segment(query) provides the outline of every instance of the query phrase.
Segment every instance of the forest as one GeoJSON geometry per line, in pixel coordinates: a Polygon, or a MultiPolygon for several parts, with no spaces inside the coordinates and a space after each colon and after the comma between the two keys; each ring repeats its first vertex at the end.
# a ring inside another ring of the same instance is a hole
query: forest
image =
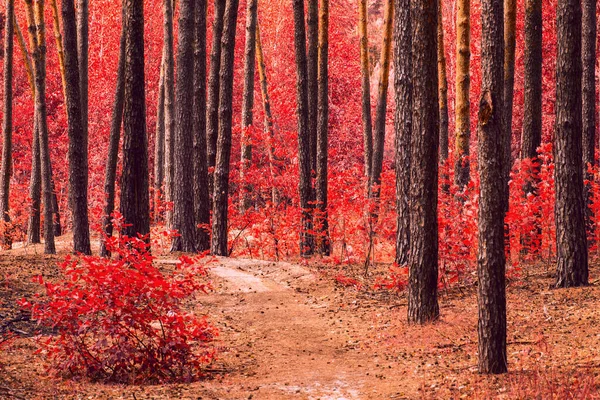
{"type": "Polygon", "coordinates": [[[447,399],[600,399],[600,276],[600,203],[597,0],[0,0],[1,139],[0,180],[0,399],[447,399]]]}

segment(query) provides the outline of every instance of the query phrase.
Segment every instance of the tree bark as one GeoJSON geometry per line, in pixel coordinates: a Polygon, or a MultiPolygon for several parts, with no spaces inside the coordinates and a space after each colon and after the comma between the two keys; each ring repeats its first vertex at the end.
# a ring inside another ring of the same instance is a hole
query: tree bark
{"type": "Polygon", "coordinates": [[[80,86],[81,112],[84,144],[83,145],[85,150],[84,155],[85,176],[86,186],[88,181],[88,113],[89,57],[89,5],[88,0],[77,0],[77,49],[79,73],[80,78],[79,82],[80,86]]]}
{"type": "MultiPolygon", "coordinates": [[[[112,214],[115,207],[115,190],[120,137],[123,118],[123,113],[125,89],[125,69],[126,47],[125,36],[126,30],[125,25],[126,21],[124,3],[123,1],[122,12],[122,28],[120,40],[119,56],[116,87],[112,113],[109,144],[105,175],[104,192],[106,199],[102,223],[102,227],[107,238],[112,236],[113,232],[112,214]]],[[[100,257],[109,257],[111,253],[107,250],[104,238],[100,239],[100,257]]]]}
{"type": "Polygon", "coordinates": [[[392,38],[394,11],[394,0],[387,0],[385,5],[384,18],[383,42],[380,60],[380,71],[381,73],[379,81],[374,134],[373,153],[373,157],[369,187],[369,197],[378,199],[380,194],[381,175],[382,171],[384,150],[387,104],[387,97],[390,65],[392,44],[392,38]]]}
{"type": "Polygon", "coordinates": [[[160,222],[162,218],[160,207],[164,198],[164,194],[165,150],[165,64],[164,51],[161,62],[158,93],[157,110],[155,136],[154,174],[154,179],[153,183],[154,189],[154,219],[156,223],[160,222]]]}
{"type": "Polygon", "coordinates": [[[504,240],[505,192],[508,190],[503,168],[504,156],[503,149],[505,128],[503,124],[503,115],[506,111],[503,96],[505,87],[503,65],[504,59],[503,0],[482,0],[482,38],[481,49],[482,71],[482,90],[479,104],[478,121],[479,170],[480,182],[478,257],[478,334],[479,372],[489,374],[503,373],[507,371],[506,333],[505,257],[504,240]]]}
{"type": "Polygon", "coordinates": [[[129,226],[123,227],[122,233],[131,237],[150,234],[149,199],[148,164],[145,105],[144,43],[144,37],[143,0],[125,0],[125,16],[126,42],[124,105],[123,126],[124,130],[123,147],[123,164],[121,182],[121,188],[120,210],[123,218],[129,226]]]}
{"type": "MultiPolygon", "coordinates": [[[[315,177],[317,165],[317,140],[318,118],[318,65],[319,13],[319,0],[307,0],[307,66],[308,88],[308,120],[310,147],[311,169],[311,177],[315,177]]],[[[314,194],[311,200],[314,201],[314,194]]]]}
{"type": "Polygon", "coordinates": [[[533,158],[537,157],[537,149],[541,145],[542,125],[542,0],[526,0],[525,13],[525,38],[524,61],[525,66],[524,77],[524,112],[520,159],[533,158]]]}
{"type": "Polygon", "coordinates": [[[410,239],[408,302],[408,321],[414,323],[424,323],[435,320],[439,317],[439,307],[437,297],[438,271],[438,225],[437,221],[438,179],[439,115],[437,57],[437,15],[438,9],[436,0],[412,1],[411,8],[411,20],[413,51],[413,96],[411,186],[410,239]]]}
{"type": "Polygon", "coordinates": [[[224,16],[224,24],[221,45],[221,69],[219,89],[219,123],[217,149],[214,178],[213,215],[211,252],[215,255],[222,256],[229,256],[229,251],[227,247],[228,239],[228,211],[229,177],[232,133],[232,110],[236,28],[239,0],[227,0],[224,16]]]}
{"type": "Polygon", "coordinates": [[[412,37],[410,0],[396,0],[396,4],[394,28],[394,59],[395,67],[394,82],[396,109],[395,114],[395,145],[396,195],[397,223],[396,254],[395,261],[398,266],[405,266],[409,263],[410,241],[410,206],[411,174],[411,153],[412,109],[412,37]]]}
{"type": "Polygon", "coordinates": [[[213,34],[210,58],[210,66],[208,82],[207,113],[207,128],[206,132],[207,138],[207,152],[209,176],[209,193],[212,200],[214,193],[214,170],[216,159],[219,124],[219,99],[220,95],[219,91],[220,87],[219,73],[221,69],[221,39],[223,30],[225,6],[226,1],[222,0],[215,0],[214,9],[213,34]]]}
{"type": "Polygon", "coordinates": [[[442,6],[442,1],[438,0],[438,21],[437,25],[438,55],[438,76],[439,98],[440,126],[439,138],[440,154],[440,164],[444,164],[448,157],[449,148],[448,139],[449,120],[448,111],[448,87],[446,65],[446,57],[444,45],[444,34],[442,6]]]}
{"type": "Polygon", "coordinates": [[[555,210],[557,250],[557,266],[556,287],[567,287],[588,285],[588,260],[584,213],[585,211],[583,179],[582,148],[582,98],[581,33],[581,3],[577,0],[559,0],[557,7],[557,39],[555,127],[554,143],[556,205],[555,210]]]}
{"type": "Polygon", "coordinates": [[[331,251],[329,236],[328,211],[328,127],[329,115],[328,92],[328,58],[329,12],[329,0],[321,0],[319,16],[319,35],[318,58],[318,119],[317,142],[316,207],[318,211],[316,225],[321,233],[318,242],[318,250],[322,255],[329,256],[331,251]]]}
{"type": "Polygon", "coordinates": [[[207,164],[206,133],[206,59],[207,52],[206,43],[207,22],[207,0],[196,0],[195,7],[195,35],[194,58],[194,118],[193,122],[194,170],[194,202],[196,233],[196,250],[202,252],[210,249],[210,234],[209,230],[210,218],[210,200],[207,164]]]}
{"type": "MultiPolygon", "coordinates": [[[[14,37],[14,27],[13,23],[14,15],[14,0],[6,0],[6,7],[4,41],[4,81],[3,116],[2,133],[3,137],[2,156],[0,171],[0,207],[1,219],[5,224],[10,224],[9,209],[9,201],[10,179],[12,172],[12,115],[13,93],[12,89],[13,69],[14,37]]],[[[5,225],[3,234],[0,240],[3,249],[7,250],[12,247],[12,238],[10,232],[7,231],[9,225],[5,225]]]]}
{"type": "Polygon", "coordinates": [[[66,92],[66,83],[64,63],[64,51],[62,42],[63,40],[61,32],[59,17],[59,13],[57,4],[57,0],[51,0],[51,5],[53,17],[53,29],[59,64],[59,68],[61,76],[62,86],[64,95],[66,92]]]}
{"type": "Polygon", "coordinates": [[[457,14],[456,27],[457,43],[456,76],[456,105],[455,109],[456,115],[456,136],[455,151],[456,155],[455,176],[455,183],[462,189],[467,185],[470,179],[470,163],[469,159],[470,149],[470,76],[470,0],[457,0],[457,14]]]}
{"type": "MultiPolygon", "coordinates": [[[[514,95],[515,67],[516,31],[516,0],[504,0],[504,89],[504,130],[502,144],[502,155],[503,175],[506,188],[510,179],[510,172],[512,168],[512,153],[511,149],[512,137],[513,105],[514,95]]],[[[509,203],[509,192],[507,188],[504,195],[505,206],[505,211],[508,211],[509,203]]]]}
{"type": "Polygon", "coordinates": [[[69,146],[69,188],[73,218],[73,229],[74,251],[78,253],[91,254],[90,244],[87,201],[87,170],[87,157],[86,136],[83,124],[79,62],[77,48],[77,26],[73,0],[62,0],[62,11],[64,34],[65,70],[67,89],[66,95],[68,122],[69,146]]]}
{"type": "Polygon", "coordinates": [[[373,150],[372,125],[370,89],[370,77],[369,58],[368,37],[367,20],[368,16],[367,9],[367,0],[359,0],[359,21],[358,23],[360,46],[361,76],[362,94],[362,113],[363,131],[364,153],[365,175],[368,183],[371,173],[373,150]]]}
{"type": "Polygon", "coordinates": [[[250,194],[253,186],[245,181],[246,172],[250,167],[252,160],[252,144],[247,131],[253,126],[254,87],[255,75],[256,41],[257,0],[249,0],[247,4],[246,19],[245,63],[244,68],[244,84],[242,104],[242,131],[241,144],[242,142],[241,157],[240,180],[243,184],[240,208],[242,212],[251,207],[251,201],[250,194]]]}
{"type": "Polygon", "coordinates": [[[308,92],[307,87],[308,81],[306,47],[306,36],[304,22],[304,0],[293,0],[294,34],[295,57],[297,74],[296,85],[297,112],[299,160],[299,194],[301,211],[300,252],[301,256],[308,256],[312,254],[314,249],[314,244],[310,232],[312,228],[312,220],[310,212],[311,184],[310,163],[310,135],[308,123],[308,92]]]}
{"type": "MultiPolygon", "coordinates": [[[[174,137],[175,121],[174,117],[175,113],[175,87],[174,66],[173,11],[173,0],[163,0],[164,20],[164,26],[163,33],[164,37],[163,54],[165,72],[165,79],[164,83],[165,97],[164,124],[165,128],[165,148],[164,177],[165,183],[164,187],[165,201],[169,202],[173,202],[174,179],[174,137]]],[[[168,227],[172,226],[172,211],[169,210],[166,217],[168,227]]]]}
{"type": "Polygon", "coordinates": [[[194,181],[193,164],[193,116],[194,86],[189,83],[194,81],[194,12],[195,0],[181,0],[178,25],[178,42],[176,94],[174,152],[173,226],[180,234],[173,239],[171,251],[195,252],[195,238],[194,197],[193,190],[194,181]]]}

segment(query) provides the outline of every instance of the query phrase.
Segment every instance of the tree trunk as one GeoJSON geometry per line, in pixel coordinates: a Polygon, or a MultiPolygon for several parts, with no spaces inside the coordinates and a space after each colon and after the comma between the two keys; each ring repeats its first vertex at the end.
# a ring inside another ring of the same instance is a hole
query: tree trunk
{"type": "Polygon", "coordinates": [[[557,266],[556,287],[582,286],[588,284],[588,260],[584,213],[585,209],[583,194],[582,133],[582,86],[581,47],[581,3],[577,0],[559,0],[557,7],[557,40],[555,125],[554,146],[556,203],[555,210],[557,250],[557,266]]]}
{"type": "MultiPolygon", "coordinates": [[[[5,224],[10,224],[9,209],[9,200],[10,178],[12,174],[12,106],[13,102],[12,95],[13,64],[14,42],[14,27],[13,23],[14,15],[14,0],[6,0],[5,30],[4,45],[4,90],[2,136],[3,134],[2,160],[0,170],[0,177],[1,181],[0,190],[0,207],[1,219],[5,224]]],[[[0,242],[3,249],[8,251],[12,246],[12,238],[7,225],[5,225],[0,242]]]]}
{"type": "Polygon", "coordinates": [[[394,35],[394,59],[395,67],[394,82],[396,109],[395,114],[395,146],[396,193],[397,227],[396,254],[395,260],[397,265],[404,266],[408,264],[410,248],[410,215],[411,149],[412,105],[412,38],[410,0],[396,0],[394,35]]]}
{"type": "Polygon", "coordinates": [[[438,222],[437,224],[439,119],[437,54],[437,13],[438,9],[436,0],[424,0],[411,3],[411,23],[413,43],[412,69],[413,73],[413,101],[411,175],[410,251],[409,260],[408,321],[414,323],[424,323],[435,320],[439,317],[439,309],[437,297],[438,271],[438,222]]]}
{"type": "Polygon", "coordinates": [[[506,330],[505,260],[504,241],[505,192],[508,190],[503,168],[504,155],[503,148],[505,128],[503,124],[503,115],[506,111],[503,96],[505,87],[503,65],[504,59],[503,0],[482,0],[482,41],[481,45],[482,83],[478,117],[478,146],[480,183],[478,257],[478,301],[479,373],[503,373],[507,371],[506,330]]]}
{"type": "Polygon", "coordinates": [[[148,235],[148,242],[150,231],[149,203],[148,158],[148,145],[146,132],[145,97],[144,51],[144,37],[143,0],[125,0],[125,17],[126,43],[124,104],[123,127],[124,134],[123,143],[123,162],[121,182],[121,188],[120,211],[125,222],[131,225],[123,227],[122,234],[132,237],[139,235],[148,235]]]}
{"type": "Polygon", "coordinates": [[[242,212],[251,207],[251,200],[250,196],[252,189],[252,185],[245,182],[245,175],[251,164],[252,160],[252,144],[247,131],[253,126],[254,87],[255,75],[256,35],[257,11],[257,0],[249,0],[247,4],[246,19],[245,65],[244,66],[244,87],[242,103],[242,131],[241,144],[242,142],[241,157],[240,180],[243,186],[240,207],[242,212]]]}
{"type": "MultiPolygon", "coordinates": [[[[582,7],[582,102],[583,166],[585,179],[591,182],[594,178],[592,173],[588,173],[588,166],[595,166],[595,144],[596,116],[595,112],[596,102],[595,70],[596,60],[596,0],[582,0],[582,7]]],[[[586,226],[590,233],[594,232],[593,213],[591,209],[593,191],[590,183],[585,186],[585,195],[586,207],[585,212],[586,222],[586,226]]],[[[589,238],[593,238],[592,234],[589,238]]]]}
{"type": "Polygon", "coordinates": [[[88,0],[77,0],[77,50],[80,81],[79,79],[80,88],[81,112],[82,122],[84,147],[85,151],[84,153],[85,179],[87,186],[88,178],[88,108],[89,58],[89,7],[88,0]]]}
{"type": "Polygon", "coordinates": [[[299,194],[301,211],[300,252],[301,256],[308,256],[312,254],[314,249],[314,244],[310,232],[312,229],[312,221],[310,211],[311,185],[310,162],[310,135],[308,123],[308,92],[307,88],[308,82],[306,48],[306,37],[304,21],[304,0],[293,0],[294,34],[295,57],[297,74],[296,86],[297,92],[297,111],[299,162],[299,194]]]}
{"type": "Polygon", "coordinates": [[[160,70],[156,120],[155,141],[154,170],[154,198],[153,202],[154,206],[154,219],[156,223],[160,222],[162,218],[160,207],[164,198],[163,188],[164,184],[165,160],[165,72],[165,60],[163,51],[160,70]]]}
{"type": "MultiPolygon", "coordinates": [[[[174,117],[175,111],[174,63],[173,14],[173,0],[163,0],[164,22],[164,27],[163,31],[164,39],[163,55],[165,72],[165,79],[164,83],[165,87],[165,108],[164,112],[165,146],[164,179],[165,183],[164,187],[165,201],[169,202],[173,202],[174,179],[174,137],[175,121],[174,117]]],[[[172,227],[172,211],[168,211],[166,216],[167,226],[172,227]]]]}
{"type": "MultiPolygon", "coordinates": [[[[34,8],[35,31],[37,36],[36,45],[32,50],[34,57],[35,99],[35,107],[38,123],[38,128],[40,152],[40,161],[41,183],[44,206],[44,248],[45,254],[56,254],[54,238],[53,221],[52,192],[52,184],[49,149],[47,120],[46,97],[46,50],[44,16],[44,0],[36,0],[34,8]]],[[[31,8],[31,0],[27,0],[28,8],[31,8]]]]}
{"type": "Polygon", "coordinates": [[[364,153],[365,175],[368,182],[371,174],[373,151],[372,124],[370,90],[370,76],[369,59],[368,36],[367,22],[368,18],[367,5],[367,0],[359,0],[359,21],[358,23],[360,46],[361,76],[362,90],[362,113],[363,131],[364,153]]]}
{"type": "Polygon", "coordinates": [[[457,12],[456,29],[457,43],[456,76],[456,104],[455,108],[456,116],[456,136],[455,151],[456,155],[455,176],[455,182],[461,189],[468,184],[470,177],[470,163],[469,159],[470,149],[470,101],[469,97],[470,87],[470,0],[457,0],[457,12]]]}
{"type": "MultiPolygon", "coordinates": [[[[513,104],[514,94],[515,68],[516,30],[516,0],[504,0],[504,89],[504,118],[502,148],[503,159],[502,157],[503,174],[505,185],[508,189],[508,183],[510,179],[510,172],[512,168],[512,153],[511,149],[512,139],[513,104]]],[[[504,195],[505,206],[505,211],[508,211],[509,203],[509,192],[507,188],[504,195]]]]}
{"type": "Polygon", "coordinates": [[[208,82],[207,113],[207,128],[206,132],[207,138],[207,152],[209,175],[209,194],[212,200],[214,193],[214,170],[216,159],[218,131],[219,127],[219,90],[220,82],[219,77],[221,57],[221,39],[223,30],[225,6],[226,1],[222,0],[215,0],[214,9],[213,34],[210,58],[210,66],[208,82]]]}
{"type": "Polygon", "coordinates": [[[206,61],[207,50],[206,45],[207,21],[207,0],[196,0],[195,7],[195,36],[194,59],[194,131],[193,135],[194,141],[194,201],[196,232],[196,251],[203,252],[210,249],[210,204],[209,187],[207,166],[206,135],[206,61]]]}
{"type": "MultiPolygon", "coordinates": [[[[126,21],[125,14],[124,3],[123,1],[122,18],[122,28],[120,40],[119,56],[116,87],[112,113],[110,135],[104,186],[104,192],[106,199],[102,223],[102,227],[107,238],[112,236],[113,232],[112,214],[115,207],[115,190],[120,137],[123,118],[123,113],[125,85],[124,81],[126,49],[125,34],[126,30],[125,25],[126,21]]],[[[101,238],[100,245],[100,257],[109,257],[110,253],[106,248],[105,238],[101,238]]]]}
{"type": "Polygon", "coordinates": [[[378,87],[378,93],[375,124],[373,150],[373,157],[369,187],[369,197],[379,199],[384,150],[385,136],[388,85],[392,43],[393,20],[394,14],[394,0],[387,0],[384,13],[384,22],[383,41],[380,62],[380,75],[378,87]]]}
{"type": "MultiPolygon", "coordinates": [[[[307,67],[308,89],[308,123],[310,146],[311,172],[311,178],[315,177],[317,165],[317,140],[318,118],[318,63],[319,15],[319,0],[307,0],[307,67]]],[[[311,201],[315,201],[313,192],[311,201]]]]}
{"type": "Polygon", "coordinates": [[[238,0],[227,0],[224,16],[224,24],[221,45],[221,67],[219,95],[219,125],[214,180],[212,239],[211,250],[214,255],[223,256],[228,256],[229,252],[227,247],[228,239],[228,210],[229,176],[232,133],[232,110],[236,27],[238,11],[238,0]]]}
{"type": "Polygon", "coordinates": [[[318,228],[320,232],[320,236],[317,242],[319,251],[322,255],[329,256],[331,251],[330,248],[328,216],[328,127],[329,115],[328,92],[328,58],[329,12],[329,0],[321,0],[321,4],[319,16],[319,35],[318,58],[318,116],[317,149],[316,205],[318,212],[315,224],[318,228]]]}
{"type": "Polygon", "coordinates": [[[174,153],[173,228],[178,230],[179,236],[174,238],[171,251],[195,252],[195,240],[194,196],[193,191],[194,182],[193,160],[193,117],[194,85],[189,83],[194,81],[194,25],[195,19],[194,12],[195,0],[181,0],[178,27],[178,44],[176,88],[176,105],[175,114],[176,118],[174,144],[174,153]]]}
{"type": "Polygon", "coordinates": [[[440,126],[439,138],[440,154],[440,164],[444,164],[447,160],[449,151],[448,136],[448,127],[449,123],[448,110],[448,87],[446,67],[446,57],[444,45],[444,34],[442,6],[443,2],[439,0],[438,5],[437,39],[438,41],[438,76],[439,98],[440,126]]]}
{"type": "Polygon", "coordinates": [[[73,229],[74,251],[78,253],[91,254],[90,244],[87,201],[87,171],[87,157],[86,136],[83,125],[79,62],[77,48],[77,25],[73,0],[62,0],[62,13],[64,30],[65,73],[67,85],[66,97],[68,121],[69,147],[69,190],[73,215],[73,229]]]}
{"type": "Polygon", "coordinates": [[[276,206],[278,202],[277,189],[276,191],[275,182],[276,175],[275,168],[274,133],[273,126],[273,121],[268,90],[268,85],[265,65],[258,20],[257,19],[256,32],[256,59],[259,76],[265,119],[264,123],[268,141],[267,145],[268,149],[269,170],[270,174],[272,188],[271,189],[271,202],[276,206]]]}
{"type": "Polygon", "coordinates": [[[66,92],[66,82],[64,64],[64,51],[62,43],[63,40],[61,32],[59,17],[59,13],[57,4],[57,0],[51,0],[51,5],[53,17],[53,29],[59,64],[59,68],[61,76],[62,86],[64,95],[66,92]]]}
{"type": "Polygon", "coordinates": [[[533,158],[537,157],[537,150],[541,143],[542,127],[542,0],[526,0],[525,13],[525,38],[524,61],[525,68],[524,75],[524,112],[520,159],[533,158]]]}

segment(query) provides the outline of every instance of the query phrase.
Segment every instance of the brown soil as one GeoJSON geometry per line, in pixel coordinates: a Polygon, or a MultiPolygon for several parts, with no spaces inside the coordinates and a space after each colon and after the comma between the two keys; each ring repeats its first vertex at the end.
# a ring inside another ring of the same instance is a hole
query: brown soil
{"type": "MultiPolygon", "coordinates": [[[[0,398],[147,399],[368,399],[459,398],[563,398],[572,393],[584,393],[584,398],[596,398],[600,389],[595,378],[600,372],[598,317],[600,313],[600,289],[596,286],[570,290],[550,290],[551,276],[543,267],[532,267],[508,286],[509,354],[509,374],[496,377],[481,376],[476,371],[477,349],[477,315],[476,288],[472,286],[442,291],[440,303],[442,314],[440,322],[423,327],[406,324],[406,296],[371,290],[373,277],[368,279],[363,290],[338,285],[332,277],[341,267],[322,267],[237,259],[218,259],[209,270],[215,292],[198,297],[197,312],[209,314],[220,332],[218,340],[219,358],[211,367],[211,378],[191,384],[146,386],[123,386],[61,380],[47,377],[42,356],[35,355],[34,322],[16,321],[10,326],[20,337],[0,354],[0,398]]],[[[50,279],[58,276],[56,264],[65,254],[46,258],[38,245],[0,253],[0,266],[5,282],[0,287],[0,322],[19,319],[20,312],[13,302],[41,290],[30,278],[39,273],[50,279]]],[[[359,277],[359,271],[348,267],[345,274],[359,277]]],[[[173,259],[163,258],[159,261],[169,265],[173,259]]]]}

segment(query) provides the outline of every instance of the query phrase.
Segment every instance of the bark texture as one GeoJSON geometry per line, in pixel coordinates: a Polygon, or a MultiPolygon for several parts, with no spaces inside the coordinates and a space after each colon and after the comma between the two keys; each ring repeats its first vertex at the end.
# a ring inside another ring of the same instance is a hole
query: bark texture
{"type": "Polygon", "coordinates": [[[395,65],[394,84],[396,108],[395,113],[395,143],[396,197],[397,219],[396,262],[400,267],[408,264],[410,248],[410,203],[411,161],[412,104],[412,37],[410,0],[396,0],[396,5],[394,25],[394,61],[395,65]]]}
{"type": "Polygon", "coordinates": [[[193,114],[194,86],[190,84],[194,79],[194,12],[195,0],[181,0],[178,25],[178,43],[176,97],[174,150],[173,205],[173,228],[178,230],[179,235],[173,239],[171,251],[195,252],[195,225],[193,187],[194,183],[193,164],[193,114]]]}
{"type": "Polygon", "coordinates": [[[155,136],[154,171],[154,179],[153,183],[154,191],[154,197],[153,201],[154,207],[154,219],[158,224],[162,217],[160,207],[164,198],[165,150],[165,76],[164,72],[165,68],[164,52],[161,63],[159,81],[156,121],[155,136]]]}
{"type": "Polygon", "coordinates": [[[504,236],[505,194],[508,189],[503,170],[503,147],[505,128],[503,124],[504,102],[504,72],[503,68],[504,56],[503,0],[482,0],[482,36],[481,49],[482,71],[482,90],[479,104],[478,119],[478,129],[480,192],[478,229],[478,336],[479,372],[489,374],[503,373],[507,371],[506,336],[505,254],[504,245],[504,236]]]}
{"type": "MultiPolygon", "coordinates": [[[[165,147],[164,177],[165,183],[164,188],[165,200],[169,202],[173,202],[174,176],[174,137],[175,121],[174,117],[175,113],[175,83],[174,70],[173,7],[174,2],[171,0],[163,0],[164,21],[163,34],[164,38],[163,53],[165,81],[164,82],[165,107],[164,111],[165,147]]],[[[172,211],[168,211],[166,217],[168,226],[172,226],[172,211]]]]}
{"type": "Polygon", "coordinates": [[[470,148],[470,63],[471,52],[470,51],[470,0],[457,0],[456,7],[457,7],[456,28],[457,41],[456,70],[456,104],[455,108],[456,118],[455,128],[456,132],[455,147],[456,158],[455,173],[455,183],[461,188],[467,185],[470,179],[470,164],[469,160],[470,148]]]}
{"type": "Polygon", "coordinates": [[[85,153],[84,154],[84,160],[86,180],[86,185],[88,181],[88,108],[89,72],[89,5],[88,0],[77,0],[77,49],[79,73],[80,80],[79,81],[80,87],[81,109],[82,124],[85,153]]]}
{"type": "MultiPolygon", "coordinates": [[[[502,153],[503,177],[507,188],[510,177],[510,172],[512,168],[512,153],[511,149],[512,137],[513,105],[514,95],[515,67],[516,31],[516,17],[517,7],[516,0],[504,0],[504,89],[504,118],[503,122],[504,131],[502,143],[502,153]]],[[[508,211],[509,193],[507,189],[505,192],[505,210],[508,211]]]]}
{"type": "Polygon", "coordinates": [[[314,177],[316,172],[317,156],[317,140],[318,118],[318,62],[319,16],[319,0],[307,0],[307,65],[308,87],[308,119],[310,146],[311,170],[311,176],[314,177]]]}
{"type": "Polygon", "coordinates": [[[411,187],[410,240],[408,298],[408,321],[412,323],[424,323],[435,320],[439,317],[439,308],[437,296],[438,270],[438,222],[437,224],[439,119],[437,53],[437,13],[438,9],[436,0],[411,1],[411,22],[413,50],[413,97],[411,187]]]}
{"type": "Polygon", "coordinates": [[[559,0],[557,7],[557,41],[555,127],[554,137],[555,185],[556,200],[555,209],[557,256],[557,266],[556,287],[582,286],[588,284],[588,257],[584,215],[585,209],[583,179],[582,150],[582,106],[581,25],[581,3],[577,0],[559,0]]]}
{"type": "Polygon", "coordinates": [[[74,249],[75,253],[91,254],[89,231],[87,199],[87,140],[83,125],[82,106],[80,94],[80,75],[77,46],[77,29],[76,18],[73,0],[63,0],[62,5],[62,14],[64,33],[63,44],[65,56],[66,97],[68,121],[69,149],[69,193],[73,217],[73,233],[74,249]]]}
{"type": "Polygon", "coordinates": [[[367,6],[367,0],[359,0],[359,20],[358,25],[360,45],[361,76],[362,94],[362,113],[363,131],[364,153],[365,175],[368,181],[371,175],[373,145],[372,130],[371,102],[370,95],[370,79],[369,56],[367,23],[368,19],[367,6]]]}
{"type": "Polygon", "coordinates": [[[232,111],[235,43],[238,8],[238,0],[227,0],[224,16],[224,24],[221,45],[221,61],[219,108],[219,124],[214,182],[213,215],[211,250],[214,255],[229,256],[228,243],[228,210],[229,178],[232,132],[232,111]]]}
{"type": "Polygon", "coordinates": [[[143,0],[125,0],[125,26],[126,32],[125,83],[123,127],[124,134],[123,143],[123,164],[122,168],[120,210],[124,219],[130,226],[124,227],[122,233],[132,237],[150,234],[149,200],[148,163],[146,128],[145,101],[144,46],[143,0]]]}
{"type": "Polygon", "coordinates": [[[442,1],[438,0],[438,21],[437,25],[438,67],[439,106],[440,120],[439,145],[440,147],[440,164],[444,164],[448,157],[449,148],[448,141],[449,118],[448,115],[448,90],[446,61],[446,57],[444,43],[444,34],[442,6],[442,1]]]}

